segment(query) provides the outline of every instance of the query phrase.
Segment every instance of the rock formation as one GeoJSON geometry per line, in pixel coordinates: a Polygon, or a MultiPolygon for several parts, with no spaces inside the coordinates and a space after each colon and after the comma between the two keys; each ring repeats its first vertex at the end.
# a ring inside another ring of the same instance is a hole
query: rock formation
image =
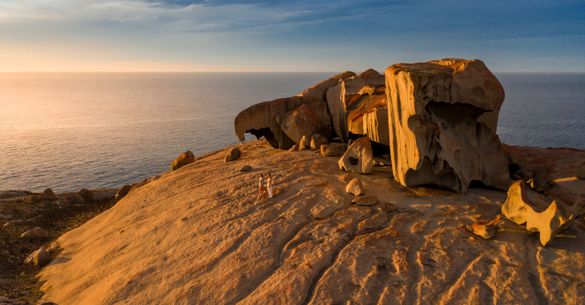
{"type": "Polygon", "coordinates": [[[313,134],[311,137],[310,142],[310,146],[311,150],[319,150],[321,146],[327,143],[329,143],[328,142],[327,138],[318,134],[313,134]]]}
{"type": "Polygon", "coordinates": [[[445,59],[423,63],[394,65],[386,69],[386,88],[389,116],[390,149],[394,178],[404,186],[435,185],[464,193],[473,180],[495,188],[505,189],[510,183],[507,156],[502,152],[500,141],[496,134],[496,129],[499,110],[504,98],[503,88],[496,78],[480,60],[445,59]]]}
{"type": "Polygon", "coordinates": [[[239,148],[236,147],[229,150],[228,155],[227,153],[224,159],[224,162],[227,162],[234,161],[240,158],[241,154],[241,152],[239,148]]]}
{"type": "Polygon", "coordinates": [[[360,174],[366,174],[371,172],[374,165],[373,152],[371,144],[367,137],[362,137],[352,142],[342,157],[338,160],[338,165],[341,170],[348,171],[360,174]]]}
{"type": "Polygon", "coordinates": [[[172,161],[170,168],[172,170],[176,170],[184,166],[194,162],[195,160],[194,154],[190,151],[186,151],[178,156],[175,160],[172,161]]]}
{"type": "Polygon", "coordinates": [[[547,197],[528,188],[524,181],[520,180],[511,184],[508,192],[508,196],[501,209],[502,213],[506,218],[515,223],[521,225],[526,223],[526,227],[529,232],[540,232],[540,241],[543,246],[547,244],[556,234],[571,224],[574,219],[574,215],[563,206],[563,204],[554,200],[551,202],[547,197]]]}
{"type": "Polygon", "coordinates": [[[294,145],[299,139],[292,139],[291,136],[296,137],[303,132],[294,128],[305,127],[299,123],[305,121],[318,122],[318,129],[330,130],[330,119],[326,105],[322,99],[316,98],[310,94],[306,96],[298,96],[286,98],[282,98],[253,105],[242,111],[236,117],[234,123],[236,134],[240,141],[245,141],[244,133],[250,133],[258,138],[264,137],[274,148],[287,149],[294,145]],[[299,110],[300,106],[304,106],[299,110]]]}
{"type": "Polygon", "coordinates": [[[315,110],[310,105],[303,104],[297,108],[278,117],[280,123],[280,127],[287,136],[296,143],[304,136],[310,136],[314,134],[322,134],[326,135],[330,134],[330,124],[329,117],[326,112],[322,111],[325,109],[315,110]]]}
{"type": "Polygon", "coordinates": [[[348,193],[352,194],[355,196],[360,196],[364,193],[362,184],[360,179],[359,178],[355,178],[351,180],[350,180],[346,187],[345,191],[348,193]]]}
{"type": "Polygon", "coordinates": [[[333,76],[326,80],[324,80],[306,89],[297,95],[301,96],[310,97],[316,98],[321,100],[325,100],[327,90],[331,87],[336,86],[339,82],[354,76],[355,78],[356,74],[350,71],[346,71],[333,76]]]}
{"type": "Polygon", "coordinates": [[[332,119],[332,125],[335,132],[340,139],[346,143],[349,139],[349,132],[361,135],[366,135],[373,141],[388,144],[387,129],[387,118],[384,76],[371,68],[357,76],[346,79],[328,89],[326,97],[327,103],[332,119]]]}

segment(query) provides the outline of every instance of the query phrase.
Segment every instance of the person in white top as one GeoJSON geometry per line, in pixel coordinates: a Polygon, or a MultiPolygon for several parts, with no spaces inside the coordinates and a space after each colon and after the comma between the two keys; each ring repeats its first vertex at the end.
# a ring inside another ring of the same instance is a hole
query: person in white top
{"type": "Polygon", "coordinates": [[[268,192],[268,197],[271,198],[273,197],[273,190],[272,179],[269,173],[268,176],[266,183],[266,187],[268,192]]]}
{"type": "Polygon", "coordinates": [[[263,174],[260,174],[259,180],[258,183],[258,195],[257,199],[259,200],[263,197],[266,192],[266,190],[264,184],[264,178],[263,174]]]}

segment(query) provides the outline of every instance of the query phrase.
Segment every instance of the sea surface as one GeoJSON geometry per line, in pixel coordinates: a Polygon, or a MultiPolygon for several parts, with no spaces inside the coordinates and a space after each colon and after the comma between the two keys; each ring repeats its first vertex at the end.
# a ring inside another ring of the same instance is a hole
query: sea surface
{"type": "MultiPolygon", "coordinates": [[[[0,73],[0,190],[17,189],[40,191],[49,187],[57,191],[74,191],[83,188],[116,188],[124,184],[138,181],[165,171],[171,162],[179,153],[189,150],[200,155],[238,142],[233,130],[233,119],[239,111],[258,102],[292,95],[333,73],[136,73],[98,74],[0,73]]],[[[559,146],[585,148],[585,74],[497,74],[506,91],[506,100],[501,110],[498,133],[504,143],[547,147],[559,146]]]]}

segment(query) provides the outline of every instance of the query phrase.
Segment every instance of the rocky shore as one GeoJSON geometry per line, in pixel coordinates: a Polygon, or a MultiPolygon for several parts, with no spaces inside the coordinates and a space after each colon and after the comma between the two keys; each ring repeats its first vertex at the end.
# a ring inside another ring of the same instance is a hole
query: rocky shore
{"type": "MultiPolygon", "coordinates": [[[[37,250],[49,254],[38,274],[43,301],[61,304],[338,304],[342,303],[369,304],[584,304],[585,296],[585,151],[567,148],[543,148],[511,146],[500,143],[496,130],[499,110],[504,100],[504,88],[480,60],[446,59],[423,63],[391,65],[383,75],[372,69],[360,73],[342,72],[293,96],[260,103],[245,109],[234,119],[235,134],[243,141],[247,132],[260,139],[198,157],[187,151],[173,161],[168,172],[118,190],[113,207],[37,250]],[[271,174],[276,196],[257,200],[258,175],[271,174]]],[[[36,195],[35,201],[57,200],[48,192],[36,195]]],[[[30,194],[9,195],[11,201],[26,201],[30,194]]],[[[21,254],[20,260],[34,265],[35,258],[21,254]]],[[[20,250],[28,254],[42,243],[20,250]]]]}

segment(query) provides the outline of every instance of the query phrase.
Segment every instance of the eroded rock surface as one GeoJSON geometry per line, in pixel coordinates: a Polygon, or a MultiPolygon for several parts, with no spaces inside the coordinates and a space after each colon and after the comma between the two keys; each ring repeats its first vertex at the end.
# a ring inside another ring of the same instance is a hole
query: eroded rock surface
{"type": "Polygon", "coordinates": [[[372,147],[370,142],[367,137],[362,137],[352,142],[348,147],[346,151],[343,155],[338,161],[339,169],[344,171],[348,171],[360,174],[366,174],[371,172],[374,165],[374,159],[372,147]]]}
{"type": "Polygon", "coordinates": [[[465,194],[437,193],[432,196],[415,196],[390,179],[389,169],[360,177],[366,187],[367,195],[377,196],[381,202],[369,207],[349,204],[352,195],[345,193],[345,182],[352,174],[339,173],[335,158],[318,158],[312,153],[275,152],[268,144],[253,142],[240,146],[248,164],[259,170],[268,168],[281,192],[271,200],[256,201],[257,179],[245,179],[236,171],[242,166],[240,162],[223,163],[227,149],[207,156],[181,171],[166,173],[154,183],[145,184],[112,208],[59,238],[63,250],[55,259],[60,262],[45,266],[39,275],[45,299],[61,305],[76,304],[432,304],[585,304],[585,227],[573,226],[571,236],[557,235],[554,246],[541,247],[531,234],[519,232],[498,232],[493,240],[473,239],[460,225],[474,222],[478,216],[496,217],[506,194],[499,191],[474,188],[465,194]],[[328,200],[329,194],[345,198],[345,204],[313,217],[313,208],[328,200]]]}
{"type": "Polygon", "coordinates": [[[547,245],[557,233],[566,228],[574,221],[574,215],[564,207],[562,203],[550,199],[543,195],[529,189],[524,181],[520,180],[512,183],[508,191],[508,196],[505,202],[502,206],[502,213],[506,218],[515,223],[520,225],[525,224],[528,231],[533,232],[539,232],[540,236],[540,241],[542,245],[547,245]]]}
{"type": "Polygon", "coordinates": [[[326,99],[332,119],[332,124],[336,134],[342,141],[347,142],[349,139],[349,132],[356,134],[368,136],[371,140],[385,144],[388,144],[387,129],[387,116],[384,77],[372,68],[355,77],[348,78],[333,86],[327,92],[326,99]]]}
{"type": "Polygon", "coordinates": [[[296,97],[282,98],[253,105],[242,111],[236,117],[234,123],[235,131],[238,138],[241,142],[245,140],[244,133],[250,133],[259,138],[264,137],[274,148],[287,149],[294,145],[295,141],[290,138],[283,130],[281,126],[284,119],[290,116],[292,111],[303,105],[311,109],[320,122],[327,124],[331,120],[327,112],[327,107],[323,100],[309,96],[294,96],[296,97]]]}
{"type": "Polygon", "coordinates": [[[175,160],[173,160],[170,166],[171,171],[172,170],[176,170],[184,166],[194,162],[195,160],[194,154],[190,151],[186,151],[178,156],[175,160]]]}
{"type": "Polygon", "coordinates": [[[304,90],[297,95],[316,98],[321,100],[325,100],[327,90],[332,87],[338,84],[339,82],[352,77],[355,77],[356,73],[349,71],[344,72],[340,73],[318,83],[304,90]]]}
{"type": "Polygon", "coordinates": [[[423,63],[394,65],[386,69],[386,86],[389,114],[390,149],[394,178],[404,186],[426,185],[431,184],[451,189],[458,192],[465,192],[472,181],[478,181],[488,186],[502,189],[506,189],[510,182],[507,156],[501,151],[501,144],[496,134],[498,113],[504,98],[504,92],[500,83],[480,60],[445,59],[423,63]]]}

